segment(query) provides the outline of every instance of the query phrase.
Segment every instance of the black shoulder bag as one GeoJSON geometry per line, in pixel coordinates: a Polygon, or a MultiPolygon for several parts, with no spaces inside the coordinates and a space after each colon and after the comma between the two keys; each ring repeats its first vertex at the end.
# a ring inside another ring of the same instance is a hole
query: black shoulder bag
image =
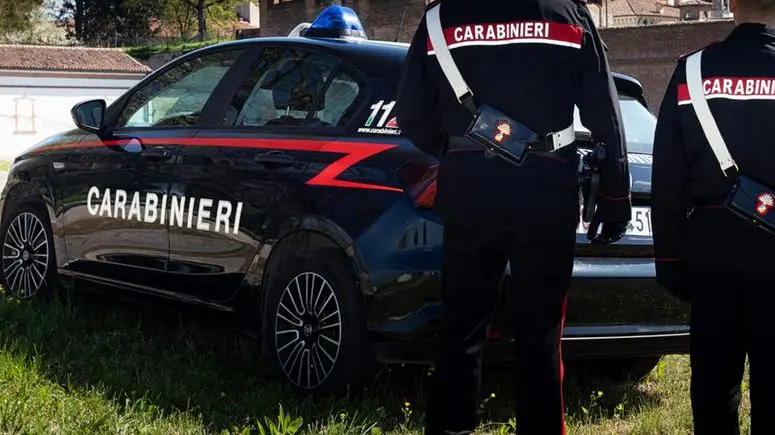
{"type": "Polygon", "coordinates": [[[687,84],[692,104],[705,135],[720,165],[722,171],[727,178],[731,169],[738,174],[732,183],[732,187],[725,203],[727,209],[769,233],[775,235],[775,190],[759,181],[741,172],[730,154],[728,149],[708,106],[701,82],[701,63],[702,49],[687,58],[686,65],[687,84]]]}
{"type": "Polygon", "coordinates": [[[521,165],[529,151],[545,151],[550,152],[575,142],[575,130],[573,124],[559,132],[551,133],[542,136],[523,124],[489,105],[483,104],[478,109],[473,101],[473,94],[463,78],[452,57],[443,32],[440,19],[441,3],[428,10],[426,17],[428,34],[439,64],[460,103],[471,112],[473,119],[463,136],[484,147],[485,151],[496,155],[517,166],[521,165]]]}

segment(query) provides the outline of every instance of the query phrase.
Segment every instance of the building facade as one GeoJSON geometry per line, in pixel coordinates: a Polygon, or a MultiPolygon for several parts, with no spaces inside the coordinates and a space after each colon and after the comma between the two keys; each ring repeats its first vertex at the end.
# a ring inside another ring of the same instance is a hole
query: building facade
{"type": "Polygon", "coordinates": [[[149,73],[151,69],[117,49],[106,49],[52,46],[0,45],[0,160],[10,160],[29,147],[58,132],[75,128],[69,111],[78,102],[89,99],[101,98],[110,103],[149,73]]]}

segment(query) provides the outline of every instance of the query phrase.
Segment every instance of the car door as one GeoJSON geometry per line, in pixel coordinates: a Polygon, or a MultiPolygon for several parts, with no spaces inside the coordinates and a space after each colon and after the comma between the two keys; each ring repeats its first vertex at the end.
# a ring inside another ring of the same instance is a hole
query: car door
{"type": "Polygon", "coordinates": [[[217,85],[241,53],[241,49],[232,49],[186,59],[167,66],[121,98],[106,119],[108,131],[85,139],[69,156],[64,168],[66,189],[64,202],[65,242],[69,260],[67,270],[93,278],[108,279],[135,286],[137,290],[169,290],[166,274],[169,251],[170,186],[172,170],[178,159],[180,144],[195,135],[200,116],[217,85]]]}
{"type": "Polygon", "coordinates": [[[343,77],[340,59],[309,48],[286,45],[263,45],[257,45],[255,57],[240,80],[234,80],[233,87],[211,119],[206,120],[190,146],[181,148],[181,163],[175,166],[171,188],[173,193],[193,200],[193,220],[189,222],[175,221],[170,228],[170,270],[181,290],[197,297],[219,302],[228,300],[235,294],[267,235],[277,234],[290,219],[307,213],[316,199],[307,195],[305,179],[309,177],[309,166],[323,159],[326,165],[344,156],[324,152],[325,145],[334,140],[360,94],[357,90],[332,97],[341,104],[330,103],[325,99],[332,98],[330,84],[335,79],[343,77]]]}

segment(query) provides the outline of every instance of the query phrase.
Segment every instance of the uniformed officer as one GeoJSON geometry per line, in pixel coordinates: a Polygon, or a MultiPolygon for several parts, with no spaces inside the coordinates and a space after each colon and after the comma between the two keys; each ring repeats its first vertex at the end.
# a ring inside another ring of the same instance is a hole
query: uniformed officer
{"type": "Polygon", "coordinates": [[[775,262],[775,237],[732,211],[727,200],[735,191],[751,198],[749,216],[767,218],[773,204],[761,193],[775,184],[775,145],[771,128],[775,112],[775,3],[771,0],[730,0],[736,26],[725,39],[679,59],[661,104],[655,138],[652,182],[654,242],[658,281],[677,297],[691,303],[690,329],[691,394],[695,434],[739,434],[738,412],[746,355],[750,361],[752,426],[762,433],[771,431],[767,413],[775,407],[775,379],[770,368],[772,361],[766,354],[775,341],[775,324],[772,313],[775,302],[775,289],[771,275],[775,262]],[[733,188],[743,176],[759,181],[759,188],[746,192],[733,188]]]}
{"type": "Polygon", "coordinates": [[[552,136],[545,149],[532,151],[520,166],[485,154],[482,147],[462,137],[473,119],[470,110],[462,105],[442,69],[426,27],[434,5],[429,6],[413,38],[401,78],[397,111],[399,126],[420,150],[439,158],[436,210],[444,222],[442,297],[444,308],[440,349],[427,410],[427,434],[470,433],[478,426],[482,353],[500,296],[501,278],[508,261],[512,276],[511,283],[515,331],[517,424],[520,435],[551,435],[565,432],[560,341],[564,321],[567,291],[571,278],[580,210],[577,174],[579,159],[573,131],[574,103],[579,109],[582,122],[597,140],[607,143],[608,157],[604,162],[598,216],[603,224],[594,243],[613,243],[621,238],[631,217],[629,174],[618,96],[599,34],[584,3],[568,0],[445,0],[438,3],[444,38],[456,65],[470,88],[474,103],[493,106],[539,134],[552,136]]]}

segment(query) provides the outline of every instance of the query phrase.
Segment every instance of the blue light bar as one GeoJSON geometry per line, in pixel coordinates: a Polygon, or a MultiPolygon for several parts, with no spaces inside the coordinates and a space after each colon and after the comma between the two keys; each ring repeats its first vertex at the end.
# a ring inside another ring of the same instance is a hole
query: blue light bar
{"type": "Polygon", "coordinates": [[[323,10],[310,27],[304,34],[305,37],[326,37],[333,38],[350,37],[368,39],[362,24],[358,16],[351,8],[334,5],[323,10]]]}

